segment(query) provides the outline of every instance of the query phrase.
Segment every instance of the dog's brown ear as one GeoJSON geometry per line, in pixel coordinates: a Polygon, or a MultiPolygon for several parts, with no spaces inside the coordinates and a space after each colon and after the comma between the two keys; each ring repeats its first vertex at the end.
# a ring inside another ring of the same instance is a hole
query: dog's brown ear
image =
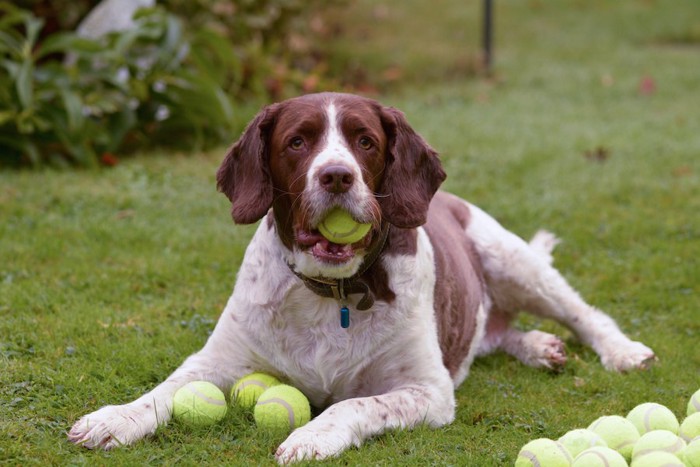
{"type": "Polygon", "coordinates": [[[391,224],[401,228],[414,228],[426,223],[428,209],[431,199],[446,177],[437,153],[411,128],[402,112],[392,108],[383,108],[380,115],[384,129],[388,137],[387,150],[387,162],[378,200],[383,215],[391,224]]]}
{"type": "Polygon", "coordinates": [[[262,218],[270,208],[273,200],[273,187],[269,169],[268,141],[269,135],[272,130],[277,112],[277,106],[273,105],[265,108],[249,123],[239,140],[229,149],[216,175],[218,189],[228,197],[232,204],[232,219],[239,224],[251,224],[262,218]]]}

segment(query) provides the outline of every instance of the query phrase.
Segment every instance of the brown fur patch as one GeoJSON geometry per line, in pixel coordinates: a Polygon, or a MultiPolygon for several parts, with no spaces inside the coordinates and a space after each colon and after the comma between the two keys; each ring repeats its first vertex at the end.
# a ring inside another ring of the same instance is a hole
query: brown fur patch
{"type": "Polygon", "coordinates": [[[485,288],[482,271],[473,245],[464,232],[469,222],[470,214],[468,206],[461,200],[448,194],[439,191],[433,199],[428,215],[428,221],[424,227],[430,238],[434,251],[436,267],[436,278],[434,306],[440,344],[443,356],[443,362],[451,375],[455,374],[468,353],[475,333],[477,312],[484,298],[485,288]]]}

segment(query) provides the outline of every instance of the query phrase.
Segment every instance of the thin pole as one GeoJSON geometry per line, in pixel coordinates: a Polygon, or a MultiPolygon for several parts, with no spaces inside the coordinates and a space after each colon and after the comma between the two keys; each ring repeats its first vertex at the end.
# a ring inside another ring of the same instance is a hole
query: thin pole
{"type": "Polygon", "coordinates": [[[487,74],[491,73],[492,62],[493,58],[492,51],[493,29],[493,9],[492,0],[483,0],[483,25],[482,29],[483,35],[482,39],[483,51],[483,62],[484,68],[487,74]]]}

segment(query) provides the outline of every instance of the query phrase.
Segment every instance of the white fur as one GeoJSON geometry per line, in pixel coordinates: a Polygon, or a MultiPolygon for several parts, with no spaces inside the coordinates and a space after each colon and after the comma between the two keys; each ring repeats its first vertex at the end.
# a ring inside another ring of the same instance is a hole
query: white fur
{"type": "MultiPolygon", "coordinates": [[[[519,310],[524,310],[544,318],[552,319],[570,328],[584,344],[596,350],[607,370],[624,371],[645,366],[654,355],[650,349],[642,344],[628,339],[609,316],[584,302],[579,295],[551,265],[551,256],[547,250],[556,244],[555,237],[541,233],[533,239],[533,246],[506,230],[487,214],[475,206],[468,205],[473,217],[466,234],[474,241],[484,269],[488,286],[496,308],[505,312],[515,313],[519,310]]],[[[501,347],[527,364],[534,366],[554,366],[562,359],[563,346],[556,337],[542,333],[527,335],[508,328],[505,332],[486,337],[479,354],[487,353],[495,348],[501,347]]]]}
{"type": "Polygon", "coordinates": [[[275,232],[263,222],[248,247],[234,291],[212,335],[202,350],[189,358],[162,384],[130,404],[105,407],[80,419],[69,433],[70,439],[87,447],[109,449],[122,444],[130,444],[154,431],[169,420],[174,392],[189,381],[208,379],[226,391],[241,377],[255,369],[280,376],[302,390],[316,406],[333,405],[309,424],[295,431],[276,453],[280,462],[335,455],[351,445],[358,445],[366,438],[392,428],[409,428],[421,423],[440,427],[454,418],[453,382],[442,363],[432,305],[435,278],[431,245],[421,228],[419,232],[419,248],[416,256],[398,256],[385,259],[384,265],[391,278],[390,287],[403,291],[392,306],[379,302],[369,311],[353,311],[350,328],[346,330],[339,326],[338,305],[334,300],[318,298],[297,281],[283,262],[284,249],[275,232]]]}
{"type": "MultiPolygon", "coordinates": [[[[373,195],[363,180],[363,175],[360,167],[349,147],[338,126],[338,118],[336,106],[331,101],[326,108],[326,117],[329,123],[326,133],[323,138],[324,145],[314,158],[306,175],[306,186],[302,196],[305,200],[309,210],[308,214],[313,225],[318,224],[329,207],[336,203],[340,204],[358,220],[367,222],[371,221],[371,204],[373,195]],[[339,197],[331,195],[321,188],[318,175],[323,168],[330,165],[342,165],[351,171],[356,181],[348,192],[339,197]]],[[[288,256],[288,262],[294,266],[296,271],[308,277],[316,277],[337,278],[350,277],[356,273],[364,260],[365,252],[361,250],[346,264],[332,265],[317,262],[309,252],[295,248],[288,256]]]]}
{"type": "MultiPolygon", "coordinates": [[[[655,354],[641,343],[630,341],[607,315],[585,303],[551,265],[551,252],[557,237],[542,232],[529,244],[501,227],[496,221],[475,206],[469,205],[471,220],[465,234],[474,242],[484,273],[489,295],[479,307],[471,349],[452,379],[443,363],[435,318],[434,297],[436,276],[433,246],[423,228],[418,229],[416,255],[384,255],[381,260],[396,298],[391,304],[379,300],[367,311],[355,310],[357,296],[350,296],[351,327],[343,330],[339,323],[339,304],[333,299],[322,298],[309,291],[284,262],[288,261],[308,276],[342,274],[359,266],[360,257],[345,269],[323,265],[301,250],[289,251],[282,243],[273,224],[264,219],[248,247],[233,292],[210,338],[202,349],[190,357],[160,385],[130,404],[104,407],[79,419],[68,434],[71,441],[92,448],[111,448],[136,442],[170,420],[174,391],[191,381],[209,380],[227,392],[238,379],[254,370],[273,374],[300,388],[315,406],[329,408],[305,426],[294,431],[275,453],[279,463],[335,456],[347,448],[388,429],[409,428],[421,423],[436,427],[452,422],[455,409],[453,389],[465,379],[474,357],[501,348],[531,366],[556,367],[565,360],[562,342],[555,336],[537,331],[526,333],[509,328],[509,320],[521,309],[566,325],[599,354],[606,369],[622,371],[643,367],[655,354]]],[[[328,162],[345,164],[362,174],[337,126],[334,106],[328,107],[330,125],[325,146],[311,166],[308,183],[311,205],[321,208],[314,172],[328,162]]],[[[364,183],[357,182],[346,198],[361,215],[371,195],[364,183]]]]}

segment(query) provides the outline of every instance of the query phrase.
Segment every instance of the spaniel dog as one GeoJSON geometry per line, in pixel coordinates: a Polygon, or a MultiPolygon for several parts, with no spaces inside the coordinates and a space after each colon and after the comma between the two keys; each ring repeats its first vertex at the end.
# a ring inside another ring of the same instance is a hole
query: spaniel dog
{"type": "Polygon", "coordinates": [[[174,391],[194,380],[208,380],[227,392],[238,379],[254,371],[269,373],[300,389],[321,413],[304,426],[294,430],[275,452],[279,463],[336,456],[344,450],[386,430],[410,428],[422,423],[437,428],[453,421],[455,414],[454,390],[466,378],[474,358],[500,348],[531,367],[557,368],[567,361],[561,339],[542,331],[521,332],[508,325],[520,310],[561,323],[598,354],[604,367],[615,372],[643,368],[655,357],[651,349],[626,337],[609,316],[586,303],[552,265],[551,251],[558,239],[542,230],[529,243],[509,232],[481,209],[457,197],[437,190],[446,177],[437,154],[411,127],[400,111],[356,95],[324,93],[303,96],[265,107],[247,127],[238,141],[231,147],[217,172],[218,188],[231,200],[233,221],[244,225],[262,220],[245,253],[231,297],[204,347],[184,361],[164,382],[131,403],[103,407],[79,419],[68,434],[70,440],[85,447],[107,449],[136,442],[170,420],[174,391]],[[328,211],[341,207],[359,223],[372,224],[368,234],[353,244],[336,244],[321,236],[317,227],[328,211]]]}

